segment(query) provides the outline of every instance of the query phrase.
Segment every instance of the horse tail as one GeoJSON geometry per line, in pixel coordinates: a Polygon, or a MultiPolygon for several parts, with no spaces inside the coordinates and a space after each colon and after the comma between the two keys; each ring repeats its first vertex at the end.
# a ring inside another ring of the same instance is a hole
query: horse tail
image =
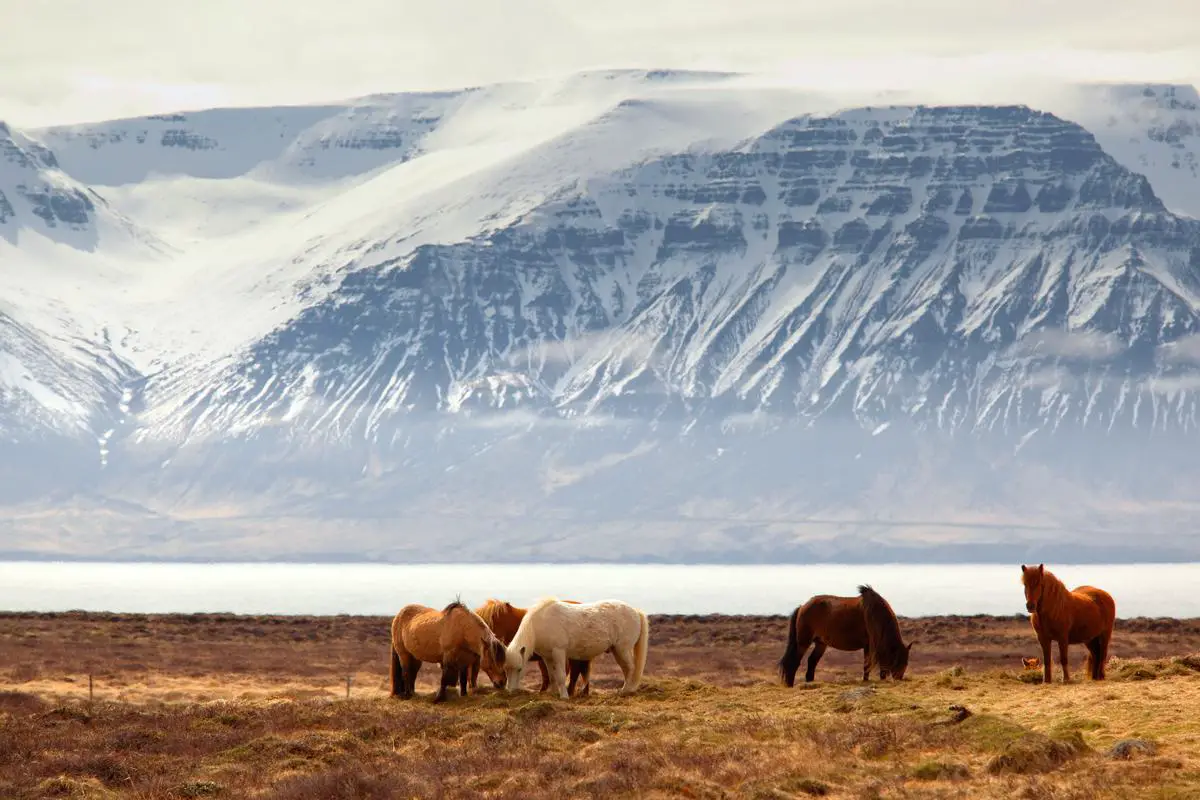
{"type": "Polygon", "coordinates": [[[405,686],[403,667],[394,646],[389,648],[390,652],[390,674],[391,694],[394,696],[403,694],[405,686]]]}
{"type": "Polygon", "coordinates": [[[401,620],[402,611],[396,614],[392,621],[389,640],[390,666],[390,676],[391,694],[395,696],[404,694],[406,687],[403,666],[398,654],[397,648],[401,639],[401,620]]]}
{"type": "Polygon", "coordinates": [[[794,610],[789,620],[789,628],[786,648],[783,656],[778,663],[778,669],[781,680],[789,687],[794,684],[795,674],[801,663],[801,656],[798,645],[797,625],[801,607],[797,606],[794,610]]]}
{"type": "Polygon", "coordinates": [[[634,662],[632,675],[629,684],[630,690],[636,689],[642,680],[648,655],[649,633],[649,624],[648,617],[644,612],[639,610],[640,624],[640,634],[634,646],[634,662]]]}

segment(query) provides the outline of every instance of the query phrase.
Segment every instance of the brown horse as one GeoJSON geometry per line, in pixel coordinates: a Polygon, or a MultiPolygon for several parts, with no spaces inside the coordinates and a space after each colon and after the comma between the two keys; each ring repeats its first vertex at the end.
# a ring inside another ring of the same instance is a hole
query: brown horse
{"type": "Polygon", "coordinates": [[[415,684],[422,662],[439,663],[443,669],[439,689],[434,699],[435,703],[443,701],[449,688],[459,683],[461,695],[466,695],[469,670],[481,666],[497,686],[504,686],[506,649],[504,645],[478,615],[456,600],[441,611],[418,604],[407,605],[396,614],[391,625],[391,695],[407,699],[414,695],[415,684]]]}
{"type": "MultiPolygon", "coordinates": [[[[506,645],[510,644],[518,629],[528,609],[513,606],[511,603],[490,598],[475,611],[487,624],[501,641],[506,645]]],[[[569,682],[567,695],[574,696],[577,681],[581,676],[583,680],[580,696],[587,696],[590,692],[590,661],[568,659],[569,682]]],[[[546,664],[539,655],[535,654],[529,659],[538,663],[541,674],[542,682],[539,692],[545,692],[550,685],[550,676],[546,664]]],[[[472,688],[476,685],[478,671],[477,667],[472,670],[470,681],[472,688]]],[[[579,605],[578,601],[564,600],[563,602],[579,605]]]]}
{"type": "Polygon", "coordinates": [[[804,653],[812,643],[813,649],[808,659],[805,681],[814,681],[816,667],[828,646],[845,651],[864,650],[863,680],[867,681],[873,667],[878,666],[880,678],[903,679],[908,663],[909,653],[915,641],[904,645],[895,614],[885,599],[868,586],[859,586],[859,597],[843,597],[828,595],[814,596],[803,605],[795,609],[790,619],[787,646],[778,666],[781,678],[787,687],[794,686],[795,677],[804,653]]]}
{"type": "Polygon", "coordinates": [[[1069,644],[1085,644],[1088,651],[1086,667],[1092,680],[1103,680],[1116,613],[1114,601],[1110,594],[1098,588],[1084,585],[1070,590],[1040,563],[1037,567],[1021,566],[1027,611],[1031,612],[1031,623],[1042,649],[1043,675],[1045,685],[1052,682],[1052,642],[1058,642],[1064,683],[1069,682],[1068,649],[1069,644]]]}

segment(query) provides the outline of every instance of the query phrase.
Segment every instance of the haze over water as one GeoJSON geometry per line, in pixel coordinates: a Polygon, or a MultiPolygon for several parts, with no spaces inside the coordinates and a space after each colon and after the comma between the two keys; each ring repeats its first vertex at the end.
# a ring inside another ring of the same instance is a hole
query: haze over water
{"type": "MultiPolygon", "coordinates": [[[[459,596],[472,607],[493,596],[524,606],[545,594],[580,600],[622,599],[655,614],[785,614],[814,594],[854,594],[859,583],[869,583],[888,598],[900,616],[1025,613],[1018,565],[639,565],[469,564],[395,565],[373,564],[231,564],[0,562],[0,611],[50,611],[81,610],[132,613],[347,614],[390,615],[409,602],[441,607],[459,596]]],[[[1088,583],[1108,590],[1116,599],[1118,616],[1200,617],[1200,564],[1048,565],[1071,587],[1088,583]]]]}

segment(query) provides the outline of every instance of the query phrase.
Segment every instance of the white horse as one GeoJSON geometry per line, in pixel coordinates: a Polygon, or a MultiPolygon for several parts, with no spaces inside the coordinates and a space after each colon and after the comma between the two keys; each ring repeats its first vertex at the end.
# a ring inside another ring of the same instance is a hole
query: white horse
{"type": "Polygon", "coordinates": [[[564,603],[555,598],[543,598],[528,609],[507,649],[505,662],[507,691],[514,691],[519,687],[526,664],[535,653],[541,656],[547,666],[553,690],[563,699],[567,699],[566,668],[568,659],[589,661],[606,652],[611,652],[623,673],[624,681],[618,694],[630,694],[638,688],[644,671],[648,650],[649,624],[646,614],[624,602],[612,600],[578,604],[564,603]]]}

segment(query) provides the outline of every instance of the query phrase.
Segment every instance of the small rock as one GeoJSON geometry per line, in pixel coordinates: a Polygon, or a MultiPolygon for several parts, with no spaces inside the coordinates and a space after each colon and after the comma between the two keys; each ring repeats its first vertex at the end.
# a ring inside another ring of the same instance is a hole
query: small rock
{"type": "Polygon", "coordinates": [[[1108,754],[1111,758],[1125,760],[1129,759],[1137,755],[1153,756],[1158,750],[1154,742],[1142,739],[1126,739],[1116,742],[1110,749],[1108,754]]]}
{"type": "Polygon", "coordinates": [[[952,723],[960,723],[972,715],[972,712],[964,706],[960,705],[952,705],[948,708],[954,715],[952,719],[952,723]]]}
{"type": "Polygon", "coordinates": [[[873,687],[865,686],[848,690],[839,694],[839,699],[845,702],[858,702],[866,699],[872,696],[876,691],[873,687]]]}

